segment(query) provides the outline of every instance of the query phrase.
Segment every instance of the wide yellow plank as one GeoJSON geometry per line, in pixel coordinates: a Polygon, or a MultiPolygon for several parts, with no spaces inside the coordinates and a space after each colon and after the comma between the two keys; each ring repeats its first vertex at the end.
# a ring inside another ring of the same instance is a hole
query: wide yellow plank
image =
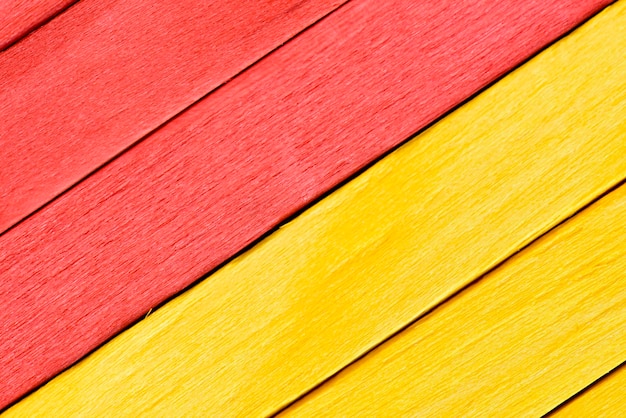
{"type": "Polygon", "coordinates": [[[463,417],[541,416],[626,359],[626,186],[622,186],[525,250],[470,288],[345,370],[286,411],[284,416],[305,417],[372,417],[376,416],[463,417]]]}
{"type": "Polygon", "coordinates": [[[163,307],[9,410],[6,416],[135,416],[139,414],[162,416],[263,416],[283,407],[506,258],[626,176],[626,86],[625,38],[614,34],[625,32],[624,4],[617,4],[397,151],[189,291],[163,307]]]}
{"type": "Polygon", "coordinates": [[[619,418],[623,418],[626,414],[626,366],[623,366],[605,377],[583,393],[550,415],[553,418],[579,418],[583,417],[604,418],[612,417],[619,418]]]}

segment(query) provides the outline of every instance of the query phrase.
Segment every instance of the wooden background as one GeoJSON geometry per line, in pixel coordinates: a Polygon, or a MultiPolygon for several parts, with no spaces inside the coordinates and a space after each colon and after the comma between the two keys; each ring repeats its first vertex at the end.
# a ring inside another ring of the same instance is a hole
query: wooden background
{"type": "Polygon", "coordinates": [[[2,416],[544,416],[623,416],[626,410],[626,141],[626,5],[608,0],[319,1],[9,0],[0,6],[0,404],[2,416]]]}

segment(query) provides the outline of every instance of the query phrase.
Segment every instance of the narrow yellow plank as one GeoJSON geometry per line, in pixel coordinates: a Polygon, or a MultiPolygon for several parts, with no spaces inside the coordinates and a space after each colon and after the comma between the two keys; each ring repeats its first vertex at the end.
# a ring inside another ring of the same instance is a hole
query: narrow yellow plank
{"type": "Polygon", "coordinates": [[[626,176],[626,62],[622,56],[626,48],[625,29],[624,6],[618,3],[390,156],[185,294],[180,296],[9,410],[6,416],[135,416],[139,414],[162,416],[252,416],[268,414],[284,406],[531,241],[626,176]]]}
{"type": "Polygon", "coordinates": [[[626,359],[626,186],[623,186],[507,262],[493,273],[348,368],[285,412],[284,416],[305,417],[331,416],[336,417],[408,416],[433,417],[541,416],[626,359]]]}
{"type": "Polygon", "coordinates": [[[626,414],[626,366],[624,366],[604,378],[592,387],[550,415],[553,418],[580,418],[584,417],[603,418],[623,418],[626,414]]]}

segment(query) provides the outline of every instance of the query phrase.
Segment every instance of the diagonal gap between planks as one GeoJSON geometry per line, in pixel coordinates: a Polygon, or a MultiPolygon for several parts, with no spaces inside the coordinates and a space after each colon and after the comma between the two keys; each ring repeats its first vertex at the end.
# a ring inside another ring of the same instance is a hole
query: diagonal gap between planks
{"type": "MultiPolygon", "coordinates": [[[[190,285],[169,297],[152,309],[152,313],[185,292],[196,286],[209,276],[229,263],[234,259],[247,252],[276,231],[299,216],[308,209],[327,197],[366,171],[378,162],[405,144],[415,137],[428,129],[494,85],[507,75],[525,64],[546,49],[572,33],[579,27],[590,20],[605,8],[602,8],[579,24],[545,46],[518,64],[509,72],[502,75],[464,100],[424,127],[402,141],[396,146],[381,155],[359,170],[284,219],[279,225],[269,230],[257,239],[196,280],[190,285]]],[[[457,295],[503,264],[505,259],[473,281],[456,292],[398,331],[394,333],[358,358],[343,367],[345,368],[362,358],[377,347],[392,338],[417,321],[457,295]]],[[[533,241],[527,244],[521,249],[511,256],[515,255],[552,230],[565,222],[607,194],[621,186],[626,180],[622,179],[571,215],[533,241]]],[[[142,321],[146,317],[141,317],[114,335],[107,339],[83,357],[68,367],[60,371],[57,375],[79,363],[106,344],[116,336],[142,321]]],[[[272,416],[277,414],[286,409],[291,405],[325,383],[342,370],[343,368],[336,373],[301,395],[299,398],[275,411],[272,416]]],[[[0,410],[0,413],[10,408],[54,378],[54,377],[33,388],[0,410]]],[[[121,152],[96,170],[100,169],[121,154],[121,152]]],[[[125,151],[137,145],[139,141],[128,147],[125,151]]],[[[165,124],[161,124],[155,131],[161,128],[165,124]]],[[[313,24],[315,24],[324,19],[327,15],[313,24]]],[[[150,133],[139,140],[144,140],[150,133]]],[[[194,106],[197,101],[187,108],[194,106]]],[[[248,70],[251,66],[244,70],[248,70]]]]}
{"type": "Polygon", "coordinates": [[[323,386],[339,375],[342,371],[358,362],[369,355],[380,347],[401,334],[421,320],[428,316],[452,300],[468,290],[502,266],[515,256],[529,248],[544,237],[568,222],[606,196],[626,184],[626,177],[598,195],[571,214],[504,259],[489,269],[473,280],[451,294],[408,323],[385,338],[362,354],[343,366],[343,367],[299,396],[289,403],[279,408],[268,416],[275,417],[323,386]]]}
{"type": "MultiPolygon", "coordinates": [[[[328,408],[336,414],[355,414],[393,409],[399,415],[415,411],[464,411],[468,416],[501,415],[503,407],[542,414],[612,368],[624,358],[623,334],[625,286],[620,286],[626,260],[623,240],[626,187],[621,187],[569,221],[567,224],[527,250],[483,282],[410,330],[349,371],[325,388],[286,413],[295,416],[310,416],[328,408]],[[574,375],[570,385],[562,386],[557,376],[574,375]],[[567,299],[563,309],[553,307],[562,297],[567,299]],[[458,344],[450,344],[455,331],[459,332],[458,344]],[[488,375],[495,375],[499,378],[483,385],[488,375]],[[565,265],[556,261],[573,255],[565,265]],[[597,322],[599,327],[587,326],[590,321],[597,322]],[[433,367],[429,367],[433,357],[437,357],[433,367]],[[498,345],[501,337],[505,342],[504,346],[498,345]],[[488,317],[500,318],[491,323],[488,317]],[[527,406],[520,410],[520,402],[527,406]],[[574,321],[567,327],[570,317],[574,321]]],[[[602,405],[601,393],[620,381],[617,375],[595,393],[595,401],[585,398],[588,404],[602,405]]],[[[609,396],[614,400],[620,398],[613,393],[609,396]]]]}
{"type": "Polygon", "coordinates": [[[602,383],[612,376],[625,369],[626,369],[626,360],[620,364],[595,380],[581,390],[574,394],[570,397],[555,407],[542,417],[548,417],[553,416],[577,399],[583,396],[588,392],[602,383]]]}
{"type": "Polygon", "coordinates": [[[27,27],[22,32],[15,35],[4,45],[0,47],[0,54],[8,50],[14,46],[22,41],[34,32],[40,28],[44,26],[59,16],[67,11],[72,7],[77,4],[80,0],[72,0],[47,16],[40,20],[34,24],[27,27]]]}
{"type": "MultiPolygon", "coordinates": [[[[352,0],[345,0],[339,5],[308,25],[301,29],[290,38],[271,49],[250,64],[234,74],[224,81],[201,96],[196,100],[186,106],[176,113],[164,119],[164,121],[153,128],[134,142],[125,147],[88,172],[59,193],[22,217],[3,230],[0,230],[0,237],[12,230],[17,228],[27,220],[43,210],[51,204],[58,200],[71,191],[78,185],[83,182],[130,150],[134,148],[147,138],[154,134],[180,116],[188,111],[237,77],[248,71],[258,63],[285,45],[291,42],[305,32],[315,26],[350,2],[352,0]]],[[[37,27],[42,26],[69,9],[80,1],[78,0],[37,27]]]]}

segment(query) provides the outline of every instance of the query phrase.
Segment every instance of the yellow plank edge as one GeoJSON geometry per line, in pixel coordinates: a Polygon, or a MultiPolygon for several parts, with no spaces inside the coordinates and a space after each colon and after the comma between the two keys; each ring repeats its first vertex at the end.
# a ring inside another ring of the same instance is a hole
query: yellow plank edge
{"type": "Polygon", "coordinates": [[[602,418],[623,418],[626,414],[626,366],[623,366],[598,382],[588,390],[551,414],[551,418],[581,418],[585,417],[602,418]]]}
{"type": "Polygon", "coordinates": [[[221,416],[266,415],[284,406],[507,257],[626,176],[626,87],[625,37],[615,35],[624,32],[624,7],[619,2],[403,147],[185,294],[181,295],[7,411],[6,416],[221,416]]]}
{"type": "Polygon", "coordinates": [[[541,416],[606,373],[626,359],[626,186],[622,186],[517,255],[486,277],[379,347],[284,412],[284,417],[376,417],[380,416],[459,417],[541,416]]]}

